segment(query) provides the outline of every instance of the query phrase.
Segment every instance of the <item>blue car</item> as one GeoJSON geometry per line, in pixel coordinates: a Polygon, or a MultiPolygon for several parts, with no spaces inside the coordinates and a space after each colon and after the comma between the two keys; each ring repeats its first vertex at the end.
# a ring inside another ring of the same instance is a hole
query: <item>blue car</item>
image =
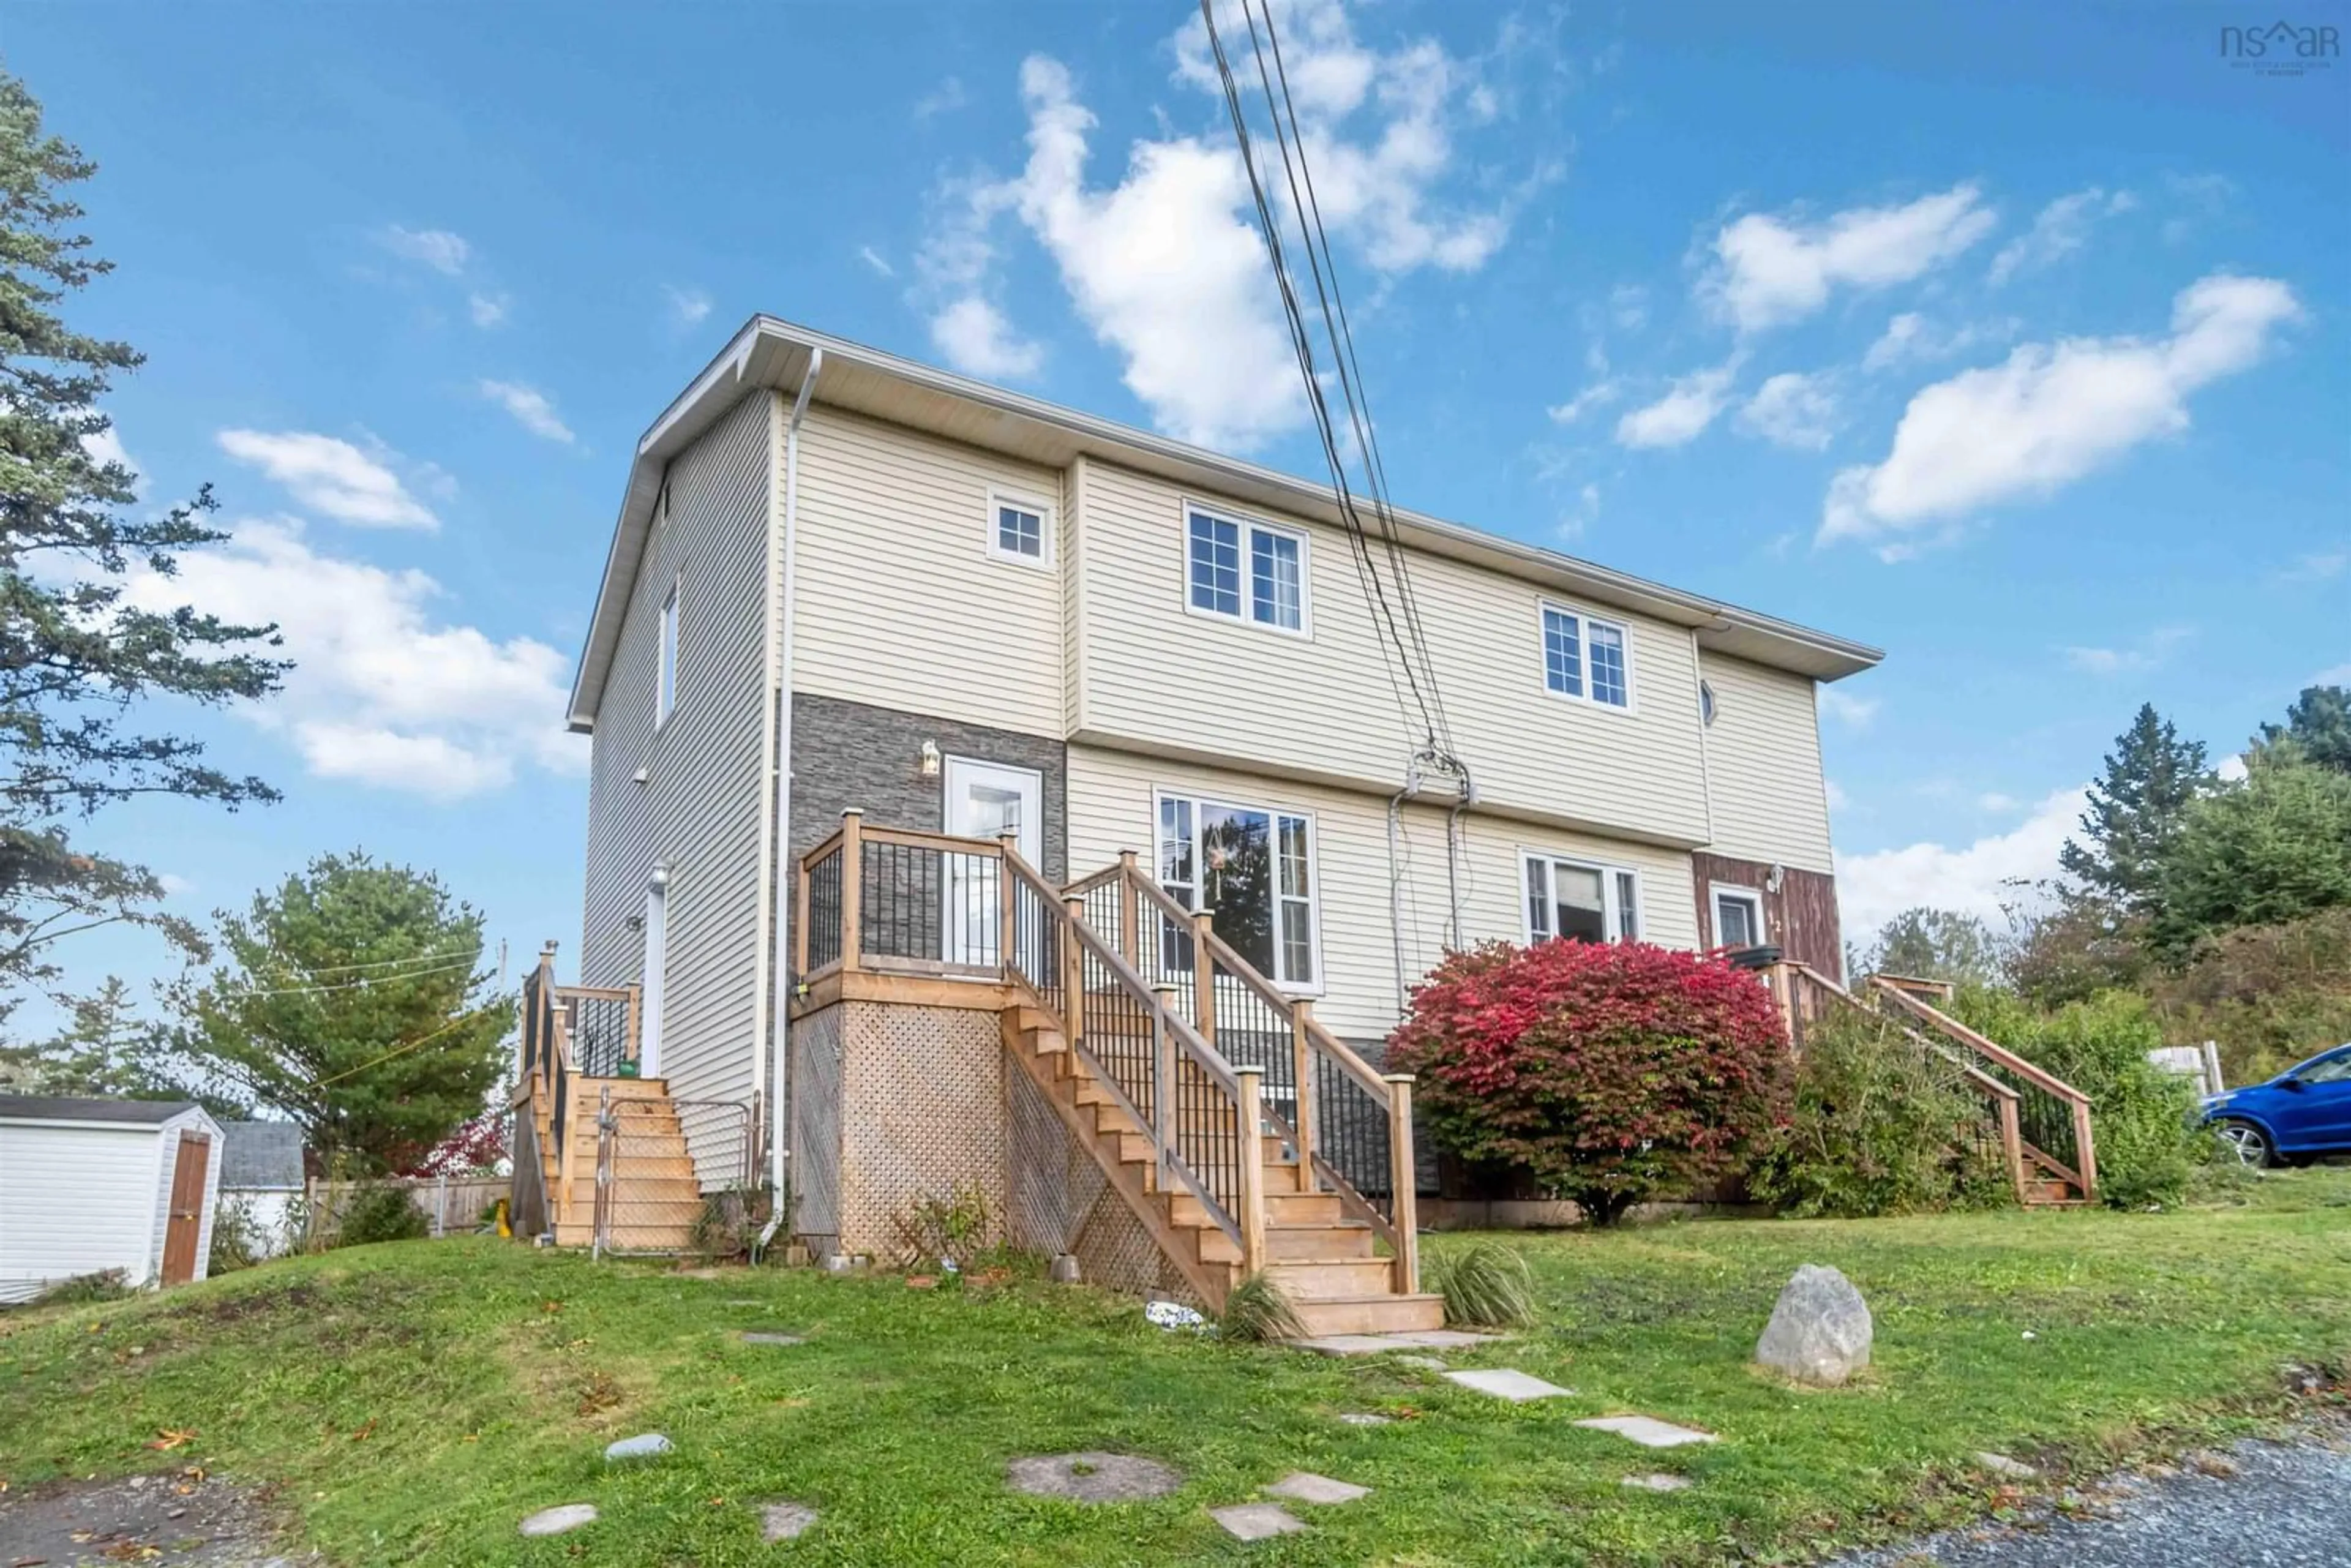
{"type": "Polygon", "coordinates": [[[2210,1096],[2203,1103],[2203,1117],[2247,1166],[2257,1167],[2299,1163],[2320,1155],[2351,1153],[2351,1044],[2346,1044],[2310,1059],[2264,1082],[2210,1096]]]}

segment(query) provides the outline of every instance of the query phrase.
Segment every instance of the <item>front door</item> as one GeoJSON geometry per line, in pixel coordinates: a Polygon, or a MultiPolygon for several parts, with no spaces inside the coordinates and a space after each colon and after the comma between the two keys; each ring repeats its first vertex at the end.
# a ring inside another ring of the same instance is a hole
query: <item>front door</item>
{"type": "Polygon", "coordinates": [[[205,1137],[183,1134],[178,1141],[160,1282],[165,1285],[183,1283],[194,1279],[208,1171],[209,1142],[205,1137]]]}
{"type": "MultiPolygon", "coordinates": [[[[958,837],[992,840],[1008,831],[1015,833],[1018,852],[1031,866],[1042,867],[1043,779],[1037,770],[950,756],[945,762],[945,831],[958,837]]],[[[990,967],[998,964],[999,903],[1004,886],[997,862],[973,856],[949,855],[946,862],[941,956],[946,962],[990,967]]]]}

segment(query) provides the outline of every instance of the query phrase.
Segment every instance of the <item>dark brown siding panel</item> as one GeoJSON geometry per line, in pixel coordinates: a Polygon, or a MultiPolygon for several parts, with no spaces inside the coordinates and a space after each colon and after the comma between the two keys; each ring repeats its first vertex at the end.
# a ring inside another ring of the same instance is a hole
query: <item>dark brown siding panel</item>
{"type": "Polygon", "coordinates": [[[1782,868],[1779,892],[1770,892],[1771,865],[1694,851],[1692,859],[1701,947],[1715,946],[1710,883],[1754,888],[1762,897],[1767,940],[1781,946],[1788,958],[1804,963],[1833,979],[1843,980],[1843,948],[1834,876],[1824,873],[1782,868]]]}

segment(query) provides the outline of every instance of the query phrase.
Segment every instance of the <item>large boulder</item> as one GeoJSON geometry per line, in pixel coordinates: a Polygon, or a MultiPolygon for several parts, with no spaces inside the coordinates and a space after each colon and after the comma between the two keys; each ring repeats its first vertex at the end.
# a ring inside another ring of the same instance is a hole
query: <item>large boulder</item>
{"type": "Polygon", "coordinates": [[[1861,1293],[1837,1269],[1809,1264],[1799,1269],[1782,1291],[1757,1345],[1755,1361],[1801,1382],[1823,1387],[1838,1387],[1870,1363],[1873,1321],[1861,1293]]]}

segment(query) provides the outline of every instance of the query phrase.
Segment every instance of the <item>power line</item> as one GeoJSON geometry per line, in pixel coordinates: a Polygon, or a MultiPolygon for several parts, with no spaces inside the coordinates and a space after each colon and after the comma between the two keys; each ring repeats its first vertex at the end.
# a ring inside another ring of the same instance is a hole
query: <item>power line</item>
{"type": "Polygon", "coordinates": [[[314,965],[294,960],[278,960],[314,975],[332,974],[351,971],[384,969],[439,962],[443,960],[463,958],[470,962],[478,956],[478,947],[468,949],[450,949],[441,953],[418,955],[408,957],[352,964],[314,965]]]}
{"type": "Polygon", "coordinates": [[[214,998],[232,1000],[281,996],[329,994],[371,988],[377,986],[399,983],[457,970],[470,970],[474,959],[465,958],[433,968],[413,970],[398,974],[367,977],[346,982],[282,988],[238,989],[213,992],[214,998]]]}

